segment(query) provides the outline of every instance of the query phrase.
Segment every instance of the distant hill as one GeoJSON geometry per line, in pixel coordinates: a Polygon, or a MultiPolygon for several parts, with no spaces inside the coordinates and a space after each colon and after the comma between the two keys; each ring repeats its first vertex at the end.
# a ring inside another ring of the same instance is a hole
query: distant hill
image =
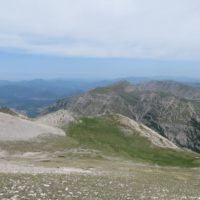
{"type": "Polygon", "coordinates": [[[181,83],[173,81],[151,81],[141,84],[140,89],[143,90],[155,91],[159,92],[163,92],[171,94],[176,96],[179,97],[191,100],[200,100],[200,87],[188,85],[181,83]]]}
{"type": "Polygon", "coordinates": [[[200,153],[200,104],[197,98],[198,91],[193,99],[186,95],[184,99],[184,89],[188,95],[190,90],[197,90],[192,86],[185,85],[174,82],[155,82],[155,87],[154,89],[151,82],[140,85],[133,86],[126,81],[122,81],[107,87],[99,87],[95,89],[78,96],[65,98],[58,101],[46,110],[46,113],[63,109],[65,109],[75,113],[81,116],[96,116],[100,114],[113,113],[118,113],[145,124],[179,146],[191,149],[200,153]],[[180,88],[183,88],[181,91],[180,88]]]}
{"type": "Polygon", "coordinates": [[[7,81],[0,81],[0,107],[6,107],[15,108],[16,110],[25,112],[29,116],[33,117],[39,114],[41,110],[57,101],[57,100],[66,96],[78,95],[86,91],[96,87],[106,85],[108,81],[101,81],[97,82],[93,81],[69,80],[45,80],[35,79],[37,80],[13,82],[7,81]]]}
{"type": "Polygon", "coordinates": [[[191,80],[184,79],[180,81],[188,81],[187,84],[183,84],[175,82],[168,82],[164,81],[162,85],[162,81],[155,81],[149,82],[147,81],[161,79],[160,77],[155,77],[151,79],[144,77],[128,77],[123,79],[119,78],[119,79],[97,81],[87,80],[46,80],[38,79],[27,81],[12,81],[0,80],[0,107],[7,107],[16,109],[18,111],[26,113],[29,117],[36,117],[46,107],[65,97],[76,96],[98,87],[106,86],[112,84],[121,80],[126,80],[133,84],[137,86],[142,85],[149,90],[154,90],[161,91],[165,90],[175,95],[177,94],[183,98],[187,97],[193,100],[199,99],[199,83],[191,80]],[[179,85],[175,86],[175,83],[179,85]],[[193,86],[191,90],[191,85],[195,86],[193,86]],[[148,82],[148,85],[145,84],[148,82]],[[157,85],[155,84],[160,83],[157,85]]]}

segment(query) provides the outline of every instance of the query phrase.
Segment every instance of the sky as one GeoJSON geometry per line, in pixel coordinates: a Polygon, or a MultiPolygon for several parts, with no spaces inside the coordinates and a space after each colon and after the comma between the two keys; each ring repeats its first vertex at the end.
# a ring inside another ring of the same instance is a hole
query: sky
{"type": "Polygon", "coordinates": [[[91,78],[89,79],[115,78],[129,76],[180,76],[200,78],[200,1],[196,0],[111,0],[18,0],[0,0],[0,79],[65,78],[91,78]]]}

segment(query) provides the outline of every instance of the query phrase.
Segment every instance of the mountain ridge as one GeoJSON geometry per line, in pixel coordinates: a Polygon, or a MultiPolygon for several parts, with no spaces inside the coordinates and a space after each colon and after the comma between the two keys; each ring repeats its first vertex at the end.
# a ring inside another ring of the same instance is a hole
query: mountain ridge
{"type": "MultiPolygon", "coordinates": [[[[187,148],[200,153],[200,110],[198,106],[195,107],[191,99],[188,99],[169,93],[169,91],[157,89],[153,91],[144,87],[146,83],[142,86],[134,86],[125,81],[122,82],[116,83],[107,87],[101,87],[94,89],[79,96],[71,97],[60,100],[55,104],[46,110],[47,113],[61,109],[65,109],[75,113],[81,116],[95,116],[99,114],[112,113],[116,113],[121,114],[144,124],[151,128],[177,145],[181,147],[187,148]]],[[[187,91],[189,86],[186,86],[187,91]]],[[[160,85],[160,82],[156,83],[160,85]]]]}

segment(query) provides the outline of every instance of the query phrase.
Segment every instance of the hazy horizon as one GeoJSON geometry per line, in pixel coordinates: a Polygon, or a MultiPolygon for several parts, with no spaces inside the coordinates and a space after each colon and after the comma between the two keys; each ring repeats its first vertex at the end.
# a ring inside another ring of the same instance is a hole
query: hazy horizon
{"type": "Polygon", "coordinates": [[[0,51],[0,80],[20,80],[43,79],[82,79],[91,80],[113,79],[129,77],[178,77],[198,79],[200,78],[200,62],[196,61],[166,60],[161,60],[143,59],[121,58],[98,58],[76,57],[64,57],[44,55],[35,55],[22,53],[6,52],[0,51]]]}

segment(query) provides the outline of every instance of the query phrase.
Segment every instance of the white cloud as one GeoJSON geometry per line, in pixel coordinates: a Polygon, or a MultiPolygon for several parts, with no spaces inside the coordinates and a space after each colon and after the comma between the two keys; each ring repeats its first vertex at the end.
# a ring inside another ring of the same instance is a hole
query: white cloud
{"type": "Polygon", "coordinates": [[[67,56],[96,56],[109,57],[113,56],[120,57],[147,58],[182,59],[200,59],[200,1],[194,0],[130,0],[47,0],[0,0],[0,48],[13,48],[25,50],[29,53],[40,53],[67,56]]]}

